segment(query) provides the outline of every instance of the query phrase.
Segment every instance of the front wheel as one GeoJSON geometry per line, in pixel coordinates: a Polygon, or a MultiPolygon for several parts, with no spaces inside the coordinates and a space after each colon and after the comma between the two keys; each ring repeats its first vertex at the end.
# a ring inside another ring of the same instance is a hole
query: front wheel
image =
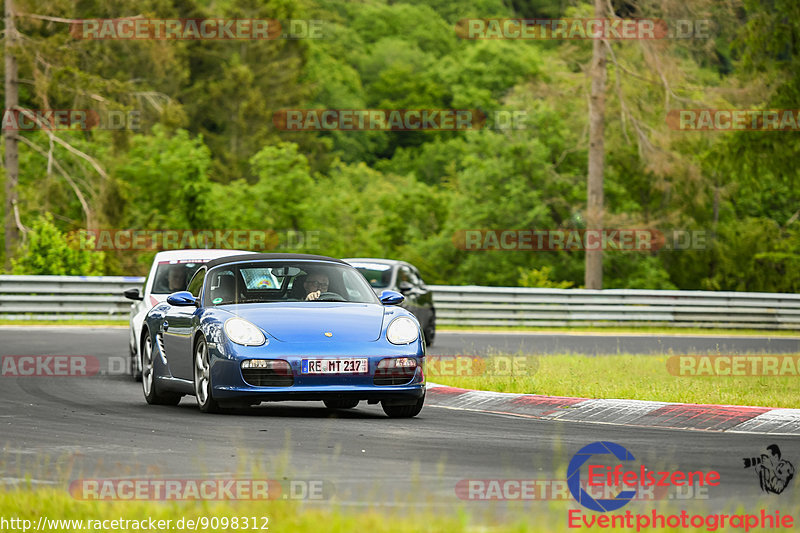
{"type": "Polygon", "coordinates": [[[213,413],[220,412],[219,404],[212,398],[212,389],[209,354],[206,342],[202,337],[196,342],[194,353],[194,382],[195,394],[198,406],[201,412],[208,413],[213,413]]]}
{"type": "Polygon", "coordinates": [[[359,400],[337,399],[330,399],[328,400],[323,400],[325,406],[329,409],[348,409],[355,408],[359,404],[359,400]]]}
{"type": "Polygon", "coordinates": [[[152,339],[148,331],[146,332],[142,344],[142,385],[144,396],[148,404],[155,405],[177,405],[180,401],[182,395],[175,393],[163,393],[158,390],[158,383],[154,375],[154,363],[152,339]]]}
{"type": "Polygon", "coordinates": [[[410,418],[414,417],[420,413],[424,404],[425,396],[423,395],[416,403],[409,405],[396,405],[388,404],[384,401],[381,402],[382,408],[387,416],[391,418],[410,418]]]}
{"type": "Polygon", "coordinates": [[[142,381],[142,377],[141,362],[137,353],[133,346],[129,346],[130,367],[132,379],[137,382],[142,381]]]}

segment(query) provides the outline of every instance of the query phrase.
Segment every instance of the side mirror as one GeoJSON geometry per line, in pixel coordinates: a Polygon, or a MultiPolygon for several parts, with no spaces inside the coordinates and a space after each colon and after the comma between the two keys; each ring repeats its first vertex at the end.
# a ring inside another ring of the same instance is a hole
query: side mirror
{"type": "Polygon", "coordinates": [[[173,306],[195,306],[197,301],[197,300],[190,292],[186,291],[181,291],[171,294],[167,298],[167,303],[173,306]]]}
{"type": "Polygon", "coordinates": [[[143,300],[143,296],[140,293],[139,288],[132,288],[124,291],[125,298],[132,300],[136,300],[140,301],[143,300]]]}
{"type": "Polygon", "coordinates": [[[379,298],[382,304],[387,305],[398,305],[404,301],[404,296],[397,292],[388,290],[384,290],[381,294],[379,298]]]}
{"type": "Polygon", "coordinates": [[[401,293],[406,293],[412,290],[413,288],[413,284],[407,281],[400,281],[398,284],[398,288],[401,293]]]}

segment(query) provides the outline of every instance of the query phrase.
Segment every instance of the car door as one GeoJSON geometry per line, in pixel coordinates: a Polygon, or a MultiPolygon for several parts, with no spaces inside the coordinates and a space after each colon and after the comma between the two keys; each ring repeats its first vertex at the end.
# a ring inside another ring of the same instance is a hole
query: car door
{"type": "Polygon", "coordinates": [[[145,306],[149,294],[147,290],[147,286],[148,282],[151,278],[151,272],[148,272],[148,276],[142,286],[141,293],[142,300],[133,300],[131,304],[131,309],[129,317],[129,333],[130,339],[129,344],[135,356],[139,353],[138,341],[141,337],[142,325],[147,310],[150,308],[145,306]]]}
{"type": "Polygon", "coordinates": [[[417,294],[417,304],[419,307],[419,315],[417,315],[423,327],[426,327],[433,315],[433,297],[432,293],[422,279],[419,273],[415,267],[411,267],[411,272],[412,272],[417,294]]]}
{"type": "Polygon", "coordinates": [[[405,298],[403,306],[411,312],[420,320],[424,317],[420,317],[420,309],[418,299],[418,288],[415,284],[413,274],[410,267],[406,265],[400,265],[398,269],[396,285],[398,290],[405,298]]]}
{"type": "MultiPolygon", "coordinates": [[[[193,370],[193,354],[192,337],[194,330],[195,317],[201,310],[195,306],[171,306],[164,319],[163,329],[164,333],[163,337],[165,350],[172,375],[179,378],[190,380],[194,379],[193,370]]],[[[202,266],[195,274],[186,289],[195,297],[199,297],[205,276],[206,268],[202,266]]]]}

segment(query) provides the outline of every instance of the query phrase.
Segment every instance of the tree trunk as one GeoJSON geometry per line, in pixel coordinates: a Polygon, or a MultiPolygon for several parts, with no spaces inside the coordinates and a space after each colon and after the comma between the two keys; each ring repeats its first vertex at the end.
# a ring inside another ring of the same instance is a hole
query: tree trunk
{"type": "MultiPolygon", "coordinates": [[[[606,53],[605,44],[602,39],[596,37],[593,41],[593,55],[590,69],[591,87],[589,110],[589,138],[587,192],[587,230],[603,230],[603,212],[604,134],[606,69],[606,53]]],[[[590,289],[601,289],[603,279],[603,249],[585,251],[585,288],[590,289]]],[[[603,0],[595,0],[595,18],[604,18],[603,0]]]]}
{"type": "MultiPolygon", "coordinates": [[[[19,166],[18,161],[18,144],[16,139],[17,131],[8,130],[4,132],[5,138],[5,204],[4,233],[5,269],[10,270],[11,259],[16,248],[19,237],[14,212],[17,201],[17,190],[19,166]]],[[[17,35],[14,21],[13,0],[5,0],[5,28],[6,32],[5,45],[5,110],[17,109],[18,103],[18,87],[17,64],[13,49],[17,41],[17,35]]]]}

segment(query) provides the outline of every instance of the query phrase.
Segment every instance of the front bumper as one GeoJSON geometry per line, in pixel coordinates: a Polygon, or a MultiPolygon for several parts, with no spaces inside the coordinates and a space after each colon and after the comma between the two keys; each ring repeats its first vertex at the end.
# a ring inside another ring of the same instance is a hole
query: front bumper
{"type": "Polygon", "coordinates": [[[401,404],[414,403],[425,395],[424,361],[425,351],[421,341],[404,346],[397,346],[379,342],[373,342],[347,346],[336,346],[329,343],[294,344],[290,343],[271,343],[267,346],[257,347],[235,346],[228,342],[221,346],[215,345],[210,351],[212,358],[211,372],[213,388],[212,395],[216,401],[228,402],[257,403],[263,401],[316,401],[330,399],[354,399],[372,401],[384,401],[401,404]],[[256,386],[246,381],[242,373],[241,362],[247,359],[267,359],[287,361],[291,367],[292,385],[274,387],[256,386]],[[369,371],[357,374],[302,374],[302,359],[335,359],[340,358],[367,358],[369,371]],[[378,364],[384,358],[413,357],[417,362],[417,367],[412,376],[401,384],[393,385],[374,385],[374,379],[378,364]]]}
{"type": "Polygon", "coordinates": [[[336,386],[316,387],[292,387],[274,388],[252,387],[244,389],[221,387],[214,386],[213,395],[215,400],[223,402],[227,401],[247,403],[256,403],[266,401],[318,401],[332,399],[347,399],[373,401],[386,401],[399,404],[412,404],[425,395],[425,385],[421,383],[412,385],[400,386],[340,387],[336,386]]]}

